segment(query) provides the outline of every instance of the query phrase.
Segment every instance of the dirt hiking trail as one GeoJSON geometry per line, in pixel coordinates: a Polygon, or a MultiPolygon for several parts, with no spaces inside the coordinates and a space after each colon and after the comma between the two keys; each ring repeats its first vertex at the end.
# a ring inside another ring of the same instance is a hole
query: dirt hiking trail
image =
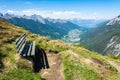
{"type": "Polygon", "coordinates": [[[47,56],[50,68],[46,69],[42,69],[40,72],[41,76],[43,79],[44,80],[64,80],[64,77],[62,65],[62,59],[60,54],[54,54],[56,53],[46,51],[47,56]]]}

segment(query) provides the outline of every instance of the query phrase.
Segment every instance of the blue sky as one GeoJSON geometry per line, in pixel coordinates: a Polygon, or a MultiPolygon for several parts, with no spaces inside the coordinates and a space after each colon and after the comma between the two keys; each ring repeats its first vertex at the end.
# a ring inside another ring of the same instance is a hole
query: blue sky
{"type": "Polygon", "coordinates": [[[113,18],[119,15],[120,15],[120,0],[0,0],[0,12],[6,13],[6,12],[14,14],[21,15],[25,14],[28,15],[36,14],[40,15],[44,17],[59,18],[65,19],[68,18],[73,18],[90,19],[108,19],[113,18]]]}

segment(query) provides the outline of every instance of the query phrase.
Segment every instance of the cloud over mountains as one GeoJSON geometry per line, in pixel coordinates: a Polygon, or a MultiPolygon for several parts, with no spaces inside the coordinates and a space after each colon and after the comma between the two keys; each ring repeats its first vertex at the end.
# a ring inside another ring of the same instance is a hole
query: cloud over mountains
{"type": "Polygon", "coordinates": [[[19,15],[28,15],[29,16],[35,14],[40,15],[45,18],[50,17],[50,18],[59,19],[57,18],[62,19],[72,19],[76,18],[81,19],[100,19],[96,17],[97,13],[93,12],[95,13],[91,13],[91,16],[84,14],[78,11],[58,11],[44,10],[39,10],[31,9],[27,9],[25,10],[6,10],[6,14],[7,13],[19,15]]]}

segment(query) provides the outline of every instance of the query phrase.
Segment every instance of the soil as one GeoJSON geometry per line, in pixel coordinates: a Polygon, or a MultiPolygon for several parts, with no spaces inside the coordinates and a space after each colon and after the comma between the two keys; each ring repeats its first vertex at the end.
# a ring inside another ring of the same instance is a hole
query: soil
{"type": "Polygon", "coordinates": [[[42,69],[40,72],[41,76],[43,80],[64,80],[64,77],[62,65],[62,59],[60,54],[54,54],[56,53],[46,51],[47,56],[50,68],[46,69],[42,69]]]}

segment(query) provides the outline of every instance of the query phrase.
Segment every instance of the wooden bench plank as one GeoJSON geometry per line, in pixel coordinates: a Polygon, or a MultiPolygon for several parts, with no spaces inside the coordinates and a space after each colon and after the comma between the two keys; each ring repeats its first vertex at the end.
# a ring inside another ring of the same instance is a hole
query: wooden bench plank
{"type": "Polygon", "coordinates": [[[16,39],[15,43],[17,44],[22,37],[26,35],[25,33],[23,34],[17,39],[16,39]]]}
{"type": "Polygon", "coordinates": [[[22,46],[19,50],[18,52],[20,56],[22,52],[25,47],[25,45],[27,41],[25,41],[22,46]]]}
{"type": "Polygon", "coordinates": [[[18,46],[16,46],[17,50],[18,48],[21,44],[22,43],[26,40],[26,36],[23,36],[16,45],[18,46]]]}
{"type": "Polygon", "coordinates": [[[32,50],[32,43],[31,41],[30,45],[27,55],[28,56],[30,56],[30,54],[32,50]]]}
{"type": "Polygon", "coordinates": [[[24,44],[26,44],[26,39],[24,39],[18,47],[17,50],[19,54],[19,50],[20,51],[23,46],[24,48],[24,44]]]}
{"type": "Polygon", "coordinates": [[[35,54],[35,41],[32,42],[32,47],[31,56],[34,56],[35,54]]]}
{"type": "Polygon", "coordinates": [[[19,55],[23,56],[27,56],[28,51],[30,46],[29,47],[30,42],[28,41],[27,41],[21,54],[19,55]]]}

